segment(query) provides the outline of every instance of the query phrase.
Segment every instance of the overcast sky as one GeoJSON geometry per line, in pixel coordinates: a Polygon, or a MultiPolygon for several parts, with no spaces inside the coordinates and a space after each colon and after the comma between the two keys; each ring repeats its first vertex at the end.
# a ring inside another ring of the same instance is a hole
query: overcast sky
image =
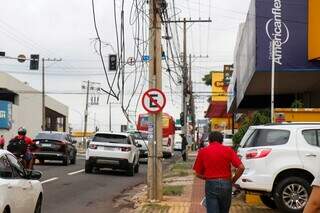
{"type": "MultiPolygon", "coordinates": [[[[0,0],[1,4],[0,23],[0,51],[5,51],[7,56],[15,57],[20,54],[40,54],[40,57],[51,58],[62,58],[63,61],[54,63],[50,62],[46,63],[46,89],[49,95],[69,106],[69,122],[73,128],[80,129],[83,125],[83,113],[85,105],[85,95],[69,94],[76,92],[81,92],[81,85],[83,81],[89,80],[100,83],[103,88],[107,88],[103,70],[97,54],[95,53],[92,39],[96,37],[93,24],[91,0],[34,0],[30,1],[20,0],[0,0]]],[[[233,63],[233,51],[239,23],[244,21],[250,0],[175,0],[179,18],[208,19],[214,20],[211,24],[195,24],[189,27],[187,40],[188,54],[199,56],[209,55],[209,59],[194,59],[192,66],[192,76],[194,83],[194,90],[199,92],[210,91],[210,87],[202,86],[201,81],[202,76],[212,70],[221,70],[224,64],[233,63]]],[[[102,39],[115,47],[116,39],[114,27],[113,0],[95,0],[97,21],[102,39]]],[[[14,60],[0,60],[0,71],[8,72],[37,89],[41,89],[41,79],[40,72],[28,70],[29,63],[21,64],[14,60]]],[[[164,83],[163,88],[168,98],[168,103],[164,110],[177,118],[181,109],[181,88],[172,84],[170,88],[168,77],[164,75],[163,79],[164,83]]],[[[101,96],[99,106],[89,106],[89,130],[93,128],[94,124],[105,130],[108,126],[108,109],[105,96],[101,96]]],[[[127,124],[118,104],[112,105],[113,130],[119,130],[120,124],[127,124]]],[[[133,40],[131,26],[127,24],[126,29],[127,58],[133,54],[132,44],[133,40]]],[[[198,118],[203,118],[203,112],[208,106],[205,95],[196,99],[198,118]]],[[[134,75],[129,75],[126,85],[127,100],[132,89],[134,79],[134,75]]],[[[125,18],[127,23],[129,18],[131,0],[125,0],[125,18]]],[[[129,110],[134,110],[139,96],[136,94],[130,106],[129,110]]],[[[145,73],[139,89],[147,88],[147,79],[145,73]]],[[[112,48],[105,46],[104,51],[105,55],[113,52],[112,48]]],[[[120,0],[117,0],[117,10],[120,14],[120,0]]],[[[143,112],[139,102],[138,113],[143,112]]],[[[172,5],[173,0],[166,0],[172,5]]],[[[111,98],[112,103],[117,101],[111,98]]],[[[128,67],[128,72],[132,69],[128,67]]]]}

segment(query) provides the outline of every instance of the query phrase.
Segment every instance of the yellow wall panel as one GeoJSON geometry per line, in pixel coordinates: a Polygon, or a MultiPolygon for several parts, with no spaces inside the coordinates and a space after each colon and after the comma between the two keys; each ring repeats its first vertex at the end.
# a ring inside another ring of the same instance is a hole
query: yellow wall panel
{"type": "Polygon", "coordinates": [[[308,56],[309,60],[316,60],[314,59],[320,60],[320,0],[309,0],[309,11],[308,30],[308,56]]]}
{"type": "Polygon", "coordinates": [[[214,71],[213,73],[212,71],[212,101],[227,101],[228,95],[227,97],[227,92],[225,91],[224,84],[223,80],[224,76],[223,72],[214,71]]]}

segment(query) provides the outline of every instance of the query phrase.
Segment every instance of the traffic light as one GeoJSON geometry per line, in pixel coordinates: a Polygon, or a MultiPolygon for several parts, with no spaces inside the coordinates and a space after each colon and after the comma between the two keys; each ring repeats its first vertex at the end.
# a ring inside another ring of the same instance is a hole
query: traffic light
{"type": "Polygon", "coordinates": [[[109,57],[109,71],[116,71],[117,69],[117,55],[115,54],[110,54],[109,57]]]}
{"type": "Polygon", "coordinates": [[[39,55],[37,54],[31,54],[30,59],[30,70],[38,70],[39,68],[39,55]]]}
{"type": "Polygon", "coordinates": [[[180,122],[181,126],[184,126],[184,112],[181,112],[180,115],[180,122]]]}

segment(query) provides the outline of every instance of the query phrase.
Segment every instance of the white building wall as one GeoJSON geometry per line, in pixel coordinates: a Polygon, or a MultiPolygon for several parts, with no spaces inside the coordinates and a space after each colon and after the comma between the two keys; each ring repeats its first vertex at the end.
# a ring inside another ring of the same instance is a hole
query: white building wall
{"type": "MultiPolygon", "coordinates": [[[[40,91],[34,89],[4,72],[0,72],[0,88],[5,88],[9,90],[18,94],[18,99],[16,104],[12,104],[12,117],[13,123],[12,128],[8,131],[9,130],[0,129],[0,134],[5,136],[6,141],[13,137],[17,134],[17,129],[22,126],[26,128],[28,132],[27,135],[33,138],[41,130],[42,120],[42,95],[40,91]]],[[[46,107],[47,107],[66,116],[66,126],[68,123],[68,107],[50,97],[46,96],[46,107]]]]}

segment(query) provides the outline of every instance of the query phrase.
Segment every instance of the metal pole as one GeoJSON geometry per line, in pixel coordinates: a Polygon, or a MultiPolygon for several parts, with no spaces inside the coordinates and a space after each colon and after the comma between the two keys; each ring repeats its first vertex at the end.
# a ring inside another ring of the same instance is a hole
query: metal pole
{"type": "Polygon", "coordinates": [[[86,90],[87,88],[86,97],[86,105],[85,109],[84,124],[84,129],[83,138],[84,148],[87,149],[86,137],[85,139],[87,132],[87,125],[88,115],[89,99],[89,92],[90,82],[88,79],[87,83],[87,87],[86,90]]]}
{"type": "Polygon", "coordinates": [[[274,121],[274,88],[275,72],[275,42],[276,41],[272,40],[272,62],[271,79],[271,123],[275,122],[274,121]]]}
{"type": "Polygon", "coordinates": [[[42,130],[45,131],[46,129],[46,119],[45,102],[45,60],[46,59],[42,58],[42,130]]]}
{"type": "Polygon", "coordinates": [[[111,115],[112,117],[111,112],[111,102],[109,102],[109,130],[111,133],[112,129],[111,124],[112,120],[111,115]]]}

